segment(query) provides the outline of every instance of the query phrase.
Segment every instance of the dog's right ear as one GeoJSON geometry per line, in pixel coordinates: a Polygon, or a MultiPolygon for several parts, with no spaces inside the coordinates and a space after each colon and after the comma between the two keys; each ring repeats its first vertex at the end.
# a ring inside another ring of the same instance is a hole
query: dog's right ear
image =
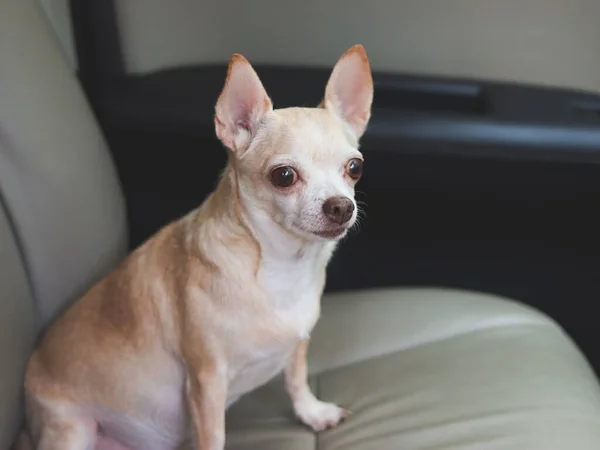
{"type": "Polygon", "coordinates": [[[216,105],[215,126],[217,135],[223,144],[235,152],[242,152],[246,150],[265,116],[273,110],[272,103],[263,86],[258,76],[248,61],[242,55],[234,54],[230,61],[227,76],[224,87],[216,105]]]}
{"type": "Polygon", "coordinates": [[[361,137],[365,130],[370,118],[373,98],[373,81],[368,58],[363,45],[355,45],[344,54],[335,65],[326,87],[325,98],[320,106],[332,110],[354,130],[357,138],[361,137]]]}

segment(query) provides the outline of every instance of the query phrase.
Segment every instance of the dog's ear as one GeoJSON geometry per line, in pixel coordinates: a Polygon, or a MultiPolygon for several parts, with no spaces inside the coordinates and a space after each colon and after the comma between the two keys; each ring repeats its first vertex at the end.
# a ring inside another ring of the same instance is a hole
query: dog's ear
{"type": "Polygon", "coordinates": [[[250,64],[242,55],[234,54],[230,61],[227,76],[224,87],[217,101],[215,119],[216,134],[223,143],[233,151],[238,152],[246,150],[265,116],[272,111],[272,103],[263,86],[258,76],[250,64]]]}
{"type": "Polygon", "coordinates": [[[325,107],[332,110],[342,118],[347,124],[351,126],[358,138],[363,134],[370,118],[373,98],[373,81],[369,61],[363,45],[355,45],[346,52],[335,65],[326,87],[324,102],[325,107]]]}

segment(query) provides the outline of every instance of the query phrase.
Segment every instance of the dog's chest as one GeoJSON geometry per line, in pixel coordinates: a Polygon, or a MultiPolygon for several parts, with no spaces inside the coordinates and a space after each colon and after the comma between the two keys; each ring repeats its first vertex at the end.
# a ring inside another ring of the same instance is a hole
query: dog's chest
{"type": "Polygon", "coordinates": [[[291,262],[293,263],[264,264],[261,271],[262,291],[266,298],[269,308],[259,322],[258,338],[253,344],[250,340],[242,344],[240,363],[230,385],[230,398],[244,394],[267,382],[283,369],[300,341],[308,338],[319,316],[320,302],[323,280],[323,271],[305,261],[291,262]]]}
{"type": "Polygon", "coordinates": [[[265,262],[261,269],[261,279],[264,285],[265,295],[269,297],[269,303],[272,307],[273,320],[291,329],[295,339],[307,339],[319,315],[320,297],[322,293],[324,278],[324,266],[313,258],[305,257],[296,260],[265,262]]]}

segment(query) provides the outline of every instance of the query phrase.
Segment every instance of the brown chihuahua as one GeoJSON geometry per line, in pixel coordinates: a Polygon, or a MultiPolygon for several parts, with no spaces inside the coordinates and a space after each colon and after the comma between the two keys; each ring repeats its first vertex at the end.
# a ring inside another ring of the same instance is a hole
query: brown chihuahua
{"type": "Polygon", "coordinates": [[[159,231],[54,322],[29,361],[26,377],[27,432],[21,435],[21,447],[49,450],[119,449],[168,450],[183,448],[223,450],[225,442],[225,411],[229,405],[283,371],[297,418],[316,431],[335,426],[349,414],[341,407],[318,400],[307,385],[307,348],[311,331],[319,316],[328,262],[338,242],[356,222],[357,210],[353,189],[362,172],[363,159],[357,144],[369,121],[374,87],[364,47],[354,46],[336,63],[326,87],[324,100],[318,108],[289,108],[276,110],[251,65],[240,55],[232,56],[223,90],[216,105],[216,133],[228,150],[229,160],[217,188],[199,208],[159,231]]]}

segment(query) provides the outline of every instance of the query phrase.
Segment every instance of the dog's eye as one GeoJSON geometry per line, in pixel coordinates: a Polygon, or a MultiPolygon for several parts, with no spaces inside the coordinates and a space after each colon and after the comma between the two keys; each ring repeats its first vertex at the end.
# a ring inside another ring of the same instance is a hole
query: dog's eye
{"type": "Polygon", "coordinates": [[[357,180],[361,177],[363,169],[363,161],[357,158],[355,158],[350,160],[347,166],[347,171],[349,175],[352,179],[357,180]]]}
{"type": "Polygon", "coordinates": [[[296,182],[298,177],[296,171],[292,168],[288,166],[285,166],[274,169],[271,173],[271,179],[273,183],[277,186],[285,188],[292,186],[296,182]]]}

